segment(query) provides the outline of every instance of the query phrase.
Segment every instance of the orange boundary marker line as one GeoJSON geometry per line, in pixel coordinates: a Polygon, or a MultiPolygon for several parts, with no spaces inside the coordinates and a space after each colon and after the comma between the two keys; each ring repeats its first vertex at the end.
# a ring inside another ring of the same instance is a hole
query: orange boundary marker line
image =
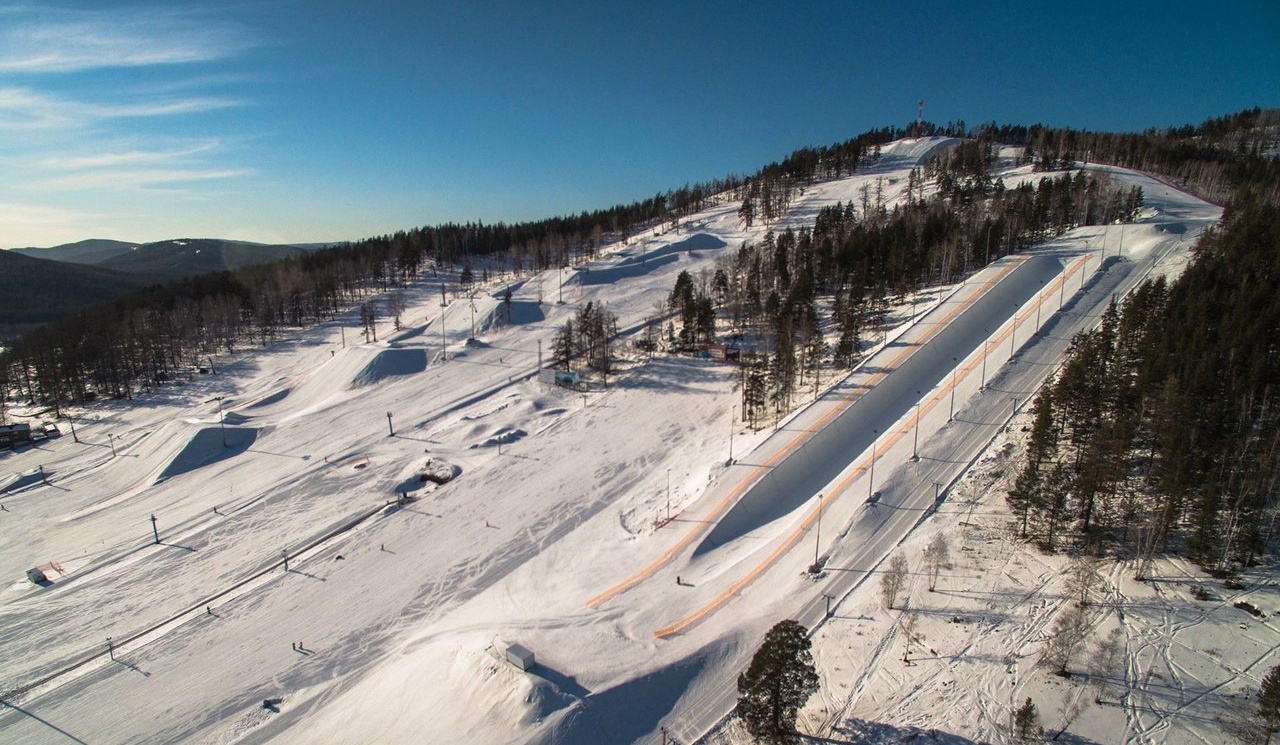
{"type": "Polygon", "coordinates": [[[993,277],[988,280],[966,300],[958,304],[933,326],[923,338],[901,350],[881,371],[872,375],[863,386],[852,392],[811,426],[799,432],[772,456],[755,468],[717,503],[708,514],[681,537],[672,547],[637,573],[586,601],[586,606],[594,608],[650,577],[685,548],[717,517],[775,463],[788,456],[805,440],[824,427],[832,419],[847,409],[871,387],[903,362],[905,358],[937,334],[950,320],[973,302],[973,298],[980,297],[993,285],[999,282],[1029,257],[1020,256],[993,277]]]}
{"type": "MultiPolygon", "coordinates": [[[[878,451],[888,450],[910,431],[909,427],[898,428],[881,446],[873,440],[871,453],[867,456],[837,484],[789,535],[757,565],[700,609],[680,620],[653,633],[656,638],[664,638],[681,632],[698,623],[718,609],[770,567],[796,544],[827,504],[844,493],[854,481],[867,472],[878,451]]],[[[1012,325],[994,339],[997,344],[1024,322],[1033,308],[1043,303],[1046,295],[1051,293],[1088,261],[1090,255],[1086,254],[1060,275],[1056,281],[1037,295],[1036,306],[1030,306],[1019,316],[1015,315],[1012,325]]],[[[942,397],[948,394],[961,378],[967,378],[978,363],[980,350],[976,350],[968,356],[960,374],[939,388],[923,408],[925,414],[941,402],[942,397]]],[[[900,422],[912,415],[909,411],[900,422]]]]}

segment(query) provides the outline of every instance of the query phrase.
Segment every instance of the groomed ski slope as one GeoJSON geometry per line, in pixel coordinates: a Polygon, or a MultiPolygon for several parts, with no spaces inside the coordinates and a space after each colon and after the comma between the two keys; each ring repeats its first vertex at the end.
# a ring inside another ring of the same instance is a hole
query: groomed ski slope
{"type": "MultiPolygon", "coordinates": [[[[1010,680],[1001,659],[967,661],[961,640],[974,647],[1003,638],[989,629],[974,638],[971,626],[934,624],[933,647],[955,642],[955,658],[983,672],[948,679],[942,692],[893,698],[918,682],[883,652],[894,640],[891,616],[875,607],[869,572],[905,536],[956,528],[953,496],[936,517],[919,505],[932,502],[934,481],[950,486],[966,462],[994,437],[1098,301],[1150,271],[1175,271],[1189,236],[1217,218],[1218,210],[1136,174],[1115,177],[1143,185],[1150,209],[1140,224],[1074,230],[1031,259],[1045,269],[990,317],[940,352],[935,337],[1024,256],[902,308],[885,349],[777,428],[753,432],[730,417],[737,398],[735,369],[702,361],[660,357],[585,395],[540,384],[532,374],[555,329],[585,301],[605,302],[624,329],[643,323],[681,272],[711,268],[718,257],[764,230],[744,231],[730,202],[689,218],[680,233],[645,234],[590,265],[589,271],[551,271],[512,282],[515,303],[509,323],[497,284],[475,297],[477,343],[468,344],[473,308],[466,297],[441,308],[438,285],[429,279],[409,290],[405,329],[366,343],[353,316],[217,362],[218,372],[131,402],[107,403],[76,414],[77,442],[65,435],[5,458],[21,485],[3,496],[1,566],[13,580],[0,598],[0,735],[8,742],[661,742],[660,726],[687,742],[710,730],[733,703],[733,682],[767,627],[782,617],[810,615],[832,594],[836,615],[817,632],[823,696],[803,720],[835,737],[866,719],[937,728],[974,740],[995,738],[998,706],[1040,679],[1025,673],[1010,680]],[[826,481],[803,484],[785,510],[735,507],[748,501],[732,494],[724,509],[748,520],[701,518],[740,485],[753,465],[786,457],[789,442],[816,442],[824,415],[843,406],[874,436],[875,474],[866,442],[852,442],[826,481]],[[848,397],[896,367],[899,392],[871,415],[848,397]],[[460,473],[453,483],[412,489],[418,500],[387,505],[430,460],[460,473]],[[500,661],[503,645],[518,641],[540,663],[531,674],[500,661]],[[35,588],[21,579],[28,566],[59,566],[51,587],[35,588]],[[829,570],[825,585],[803,578],[816,544],[829,570]],[[970,708],[946,704],[980,697],[991,713],[975,721],[970,708]],[[820,536],[813,535],[817,490],[825,494],[820,536]],[[1040,351],[1045,363],[1005,363],[1040,351]],[[926,482],[911,470],[940,463],[926,482]],[[43,466],[50,483],[23,477],[43,466]],[[922,442],[920,463],[911,464],[913,440],[922,442]],[[657,633],[701,614],[679,632],[657,633]],[[860,656],[851,640],[875,642],[860,656]]],[[[883,158],[855,177],[807,188],[784,223],[797,227],[880,178],[887,200],[900,199],[908,169],[946,140],[902,141],[883,148],[883,158]]],[[[1136,702],[1127,709],[1130,741],[1204,741],[1199,715],[1214,699],[1206,694],[1177,708],[1176,724],[1155,725],[1136,702]]],[[[1010,619],[1053,590],[1052,561],[1001,543],[997,523],[965,559],[1046,564],[1009,609],[1010,619]]],[[[1261,653],[1246,666],[1219,644],[1216,666],[1170,662],[1186,690],[1220,673],[1260,674],[1261,653]]],[[[1168,632],[1143,628],[1150,641],[1132,656],[1135,681],[1160,640],[1188,637],[1166,616],[1168,632]]],[[[1040,640],[1032,632],[1014,646],[1028,656],[1040,640]]],[[[971,572],[1029,578],[980,563],[971,572]]],[[[1005,173],[1006,183],[1031,175],[1024,168],[1005,173]]]]}

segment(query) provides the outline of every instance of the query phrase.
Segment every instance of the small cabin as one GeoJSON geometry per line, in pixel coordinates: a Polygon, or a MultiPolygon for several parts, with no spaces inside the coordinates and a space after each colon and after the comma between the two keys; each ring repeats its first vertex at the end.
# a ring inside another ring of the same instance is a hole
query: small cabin
{"type": "Polygon", "coordinates": [[[533,668],[536,664],[535,656],[533,652],[518,644],[513,643],[506,647],[505,656],[506,660],[523,671],[528,671],[533,668]]]}
{"type": "Polygon", "coordinates": [[[5,446],[13,447],[20,443],[27,443],[32,441],[31,425],[25,423],[19,423],[0,427],[0,447],[5,446]]]}
{"type": "Polygon", "coordinates": [[[721,362],[739,361],[740,357],[740,349],[736,347],[720,344],[708,344],[703,346],[697,351],[697,356],[702,359],[708,359],[721,362]]]}
{"type": "Polygon", "coordinates": [[[554,383],[559,386],[575,389],[582,389],[583,383],[580,374],[574,371],[562,370],[556,370],[554,373],[554,383]]]}
{"type": "Polygon", "coordinates": [[[48,582],[48,579],[41,569],[37,568],[29,568],[26,573],[28,580],[34,584],[44,584],[48,582]]]}

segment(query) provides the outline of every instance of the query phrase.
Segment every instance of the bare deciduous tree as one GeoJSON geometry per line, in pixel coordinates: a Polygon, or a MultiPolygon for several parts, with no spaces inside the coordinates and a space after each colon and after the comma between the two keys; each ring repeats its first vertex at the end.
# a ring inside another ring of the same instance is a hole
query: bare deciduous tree
{"type": "Polygon", "coordinates": [[[892,611],[899,595],[905,587],[908,573],[908,562],[903,554],[897,553],[889,560],[881,580],[881,594],[887,608],[892,611]]]}
{"type": "Polygon", "coordinates": [[[928,590],[932,593],[936,588],[937,580],[941,570],[949,561],[949,547],[946,537],[941,533],[936,533],[930,541],[924,552],[924,558],[929,581],[928,590]]]}

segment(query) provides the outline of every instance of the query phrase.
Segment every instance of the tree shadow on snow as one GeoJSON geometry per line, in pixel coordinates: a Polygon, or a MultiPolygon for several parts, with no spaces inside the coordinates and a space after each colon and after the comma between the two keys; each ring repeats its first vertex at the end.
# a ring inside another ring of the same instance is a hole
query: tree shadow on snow
{"type": "Polygon", "coordinates": [[[933,729],[922,729],[914,727],[899,727],[888,724],[852,718],[834,727],[832,738],[807,735],[801,735],[802,742],[823,743],[886,743],[891,745],[898,743],[936,743],[940,745],[977,745],[974,741],[960,735],[933,729]]]}

